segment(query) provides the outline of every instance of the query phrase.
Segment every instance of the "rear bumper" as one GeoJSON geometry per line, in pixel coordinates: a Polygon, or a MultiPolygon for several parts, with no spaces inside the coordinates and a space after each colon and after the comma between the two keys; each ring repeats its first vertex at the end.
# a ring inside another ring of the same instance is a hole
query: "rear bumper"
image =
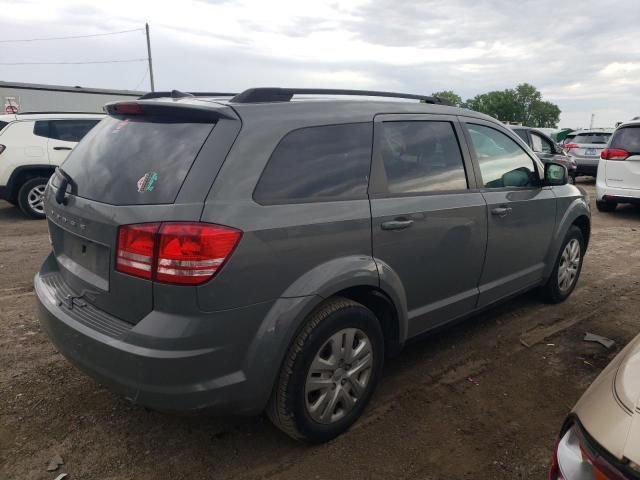
{"type": "Polygon", "coordinates": [[[631,189],[617,188],[608,186],[602,177],[598,177],[596,184],[596,200],[602,200],[611,201],[619,203],[640,204],[640,190],[636,189],[631,189]]]}
{"type": "Polygon", "coordinates": [[[576,174],[581,175],[596,176],[599,162],[599,158],[591,158],[577,157],[573,157],[576,162],[576,174]]]}
{"type": "MultiPolygon", "coordinates": [[[[50,276],[57,274],[47,270],[48,258],[40,273],[36,274],[34,281],[41,325],[59,351],[73,364],[99,382],[118,392],[133,402],[157,409],[173,411],[211,410],[218,413],[257,414],[266,406],[280,363],[278,357],[283,354],[281,345],[263,332],[261,326],[275,303],[286,310],[295,311],[290,305],[283,306],[280,300],[222,312],[204,313],[198,318],[188,318],[152,312],[134,326],[96,310],[89,305],[68,307],[51,287],[50,276]],[[229,330],[229,335],[220,335],[221,330],[229,330]]],[[[295,303],[296,299],[280,299],[295,303]]]]}

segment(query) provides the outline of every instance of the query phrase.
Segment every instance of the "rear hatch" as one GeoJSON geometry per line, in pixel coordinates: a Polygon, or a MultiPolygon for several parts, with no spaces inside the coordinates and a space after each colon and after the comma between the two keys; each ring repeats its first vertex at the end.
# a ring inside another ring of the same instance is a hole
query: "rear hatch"
{"type": "Polygon", "coordinates": [[[136,323],[153,309],[153,281],[116,271],[115,260],[119,226],[124,225],[168,221],[199,221],[204,200],[239,129],[239,122],[231,109],[222,105],[192,100],[184,104],[175,101],[167,104],[151,101],[111,105],[109,113],[75,148],[51,180],[45,200],[48,223],[53,250],[65,288],[65,297],[70,289],[80,302],[87,302],[112,315],[130,323],[136,323]]]}
{"type": "Polygon", "coordinates": [[[611,135],[609,132],[586,132],[577,134],[571,142],[566,147],[568,151],[572,156],[587,159],[598,160],[602,151],[605,147],[611,135]]]}
{"type": "Polygon", "coordinates": [[[608,148],[612,155],[605,155],[609,161],[606,164],[605,176],[607,185],[614,187],[636,190],[640,190],[640,124],[620,127],[615,133],[608,148]]]}

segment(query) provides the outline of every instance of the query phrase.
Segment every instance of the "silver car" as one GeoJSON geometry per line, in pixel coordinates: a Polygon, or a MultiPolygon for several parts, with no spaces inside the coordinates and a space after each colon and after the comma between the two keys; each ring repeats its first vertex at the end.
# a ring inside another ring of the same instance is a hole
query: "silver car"
{"type": "Polygon", "coordinates": [[[590,129],[578,131],[571,142],[565,144],[565,150],[568,156],[574,159],[577,165],[576,176],[596,176],[601,152],[605,148],[608,141],[613,132],[613,129],[590,129]]]}

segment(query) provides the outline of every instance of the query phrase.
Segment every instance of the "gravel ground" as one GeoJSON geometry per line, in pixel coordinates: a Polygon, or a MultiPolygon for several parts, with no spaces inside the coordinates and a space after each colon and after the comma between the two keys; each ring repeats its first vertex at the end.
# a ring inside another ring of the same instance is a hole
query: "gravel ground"
{"type": "MultiPolygon", "coordinates": [[[[310,447],[293,442],[271,426],[264,417],[248,418],[183,417],[150,411],[128,403],[77,371],[54,349],[38,325],[31,278],[49,249],[45,222],[24,220],[16,208],[0,201],[0,451],[0,479],[51,479],[65,471],[71,479],[308,479],[544,479],[558,429],[571,406],[612,357],[640,329],[640,248],[640,208],[624,207],[609,215],[594,211],[592,240],[578,287],[570,299],[558,307],[542,304],[534,291],[476,317],[410,344],[400,357],[387,363],[382,383],[364,417],[348,433],[325,445],[310,447]],[[617,346],[611,350],[582,341],[585,330],[615,339],[617,346]],[[65,462],[55,472],[47,472],[47,464],[57,453],[65,462]]],[[[580,182],[593,196],[593,181],[580,182]]]]}

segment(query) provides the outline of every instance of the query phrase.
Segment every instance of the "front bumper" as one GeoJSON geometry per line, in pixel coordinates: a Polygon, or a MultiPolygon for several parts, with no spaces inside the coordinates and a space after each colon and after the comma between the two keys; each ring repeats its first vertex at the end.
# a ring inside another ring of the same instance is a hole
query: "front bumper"
{"type": "Polygon", "coordinates": [[[274,301],[222,312],[203,313],[198,318],[175,316],[153,311],[135,325],[129,324],[96,309],[90,305],[77,306],[61,300],[59,291],[66,295],[59,273],[46,267],[56,261],[50,256],[34,281],[41,325],[59,351],[72,363],[87,374],[136,403],[161,410],[178,411],[211,410],[225,413],[254,414],[264,409],[271,390],[275,373],[263,375],[252,375],[256,361],[248,361],[248,353],[256,340],[261,322],[268,314],[274,301]],[[226,330],[230,331],[225,336],[220,333],[226,330]],[[237,333],[232,333],[234,324],[237,333]]]}

